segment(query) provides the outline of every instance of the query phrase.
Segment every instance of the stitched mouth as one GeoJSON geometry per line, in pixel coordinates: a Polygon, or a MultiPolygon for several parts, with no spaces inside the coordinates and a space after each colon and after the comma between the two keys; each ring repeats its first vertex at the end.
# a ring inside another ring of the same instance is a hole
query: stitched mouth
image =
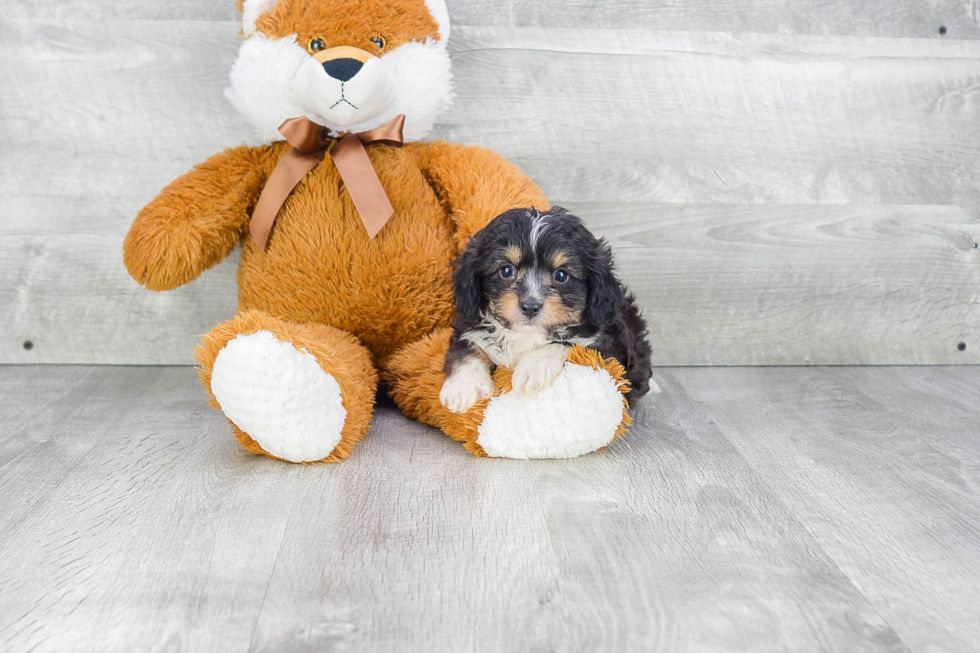
{"type": "Polygon", "coordinates": [[[359,110],[359,108],[348,100],[346,99],[345,94],[345,83],[341,83],[341,99],[332,105],[331,105],[330,109],[335,109],[339,104],[345,103],[356,110],[359,110]]]}

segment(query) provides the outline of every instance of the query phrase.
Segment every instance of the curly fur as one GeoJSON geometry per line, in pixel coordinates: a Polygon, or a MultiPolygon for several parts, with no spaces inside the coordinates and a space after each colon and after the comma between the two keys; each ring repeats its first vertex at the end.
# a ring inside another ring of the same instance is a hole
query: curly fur
{"type": "Polygon", "coordinates": [[[475,236],[466,251],[455,263],[455,296],[456,314],[453,339],[446,361],[446,375],[480,355],[493,364],[514,367],[522,357],[551,343],[569,345],[584,344],[623,364],[630,386],[629,397],[641,397],[650,390],[651,348],[646,338],[647,328],[632,296],[616,277],[611,249],[605,241],[594,237],[579,218],[556,206],[543,213],[534,209],[515,209],[500,215],[475,236]]]}

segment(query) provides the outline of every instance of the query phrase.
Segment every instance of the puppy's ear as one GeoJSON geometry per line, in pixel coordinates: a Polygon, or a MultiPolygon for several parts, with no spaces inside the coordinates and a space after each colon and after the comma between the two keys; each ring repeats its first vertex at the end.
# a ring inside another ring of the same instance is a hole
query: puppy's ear
{"type": "Polygon", "coordinates": [[[600,326],[610,324],[614,321],[617,309],[624,300],[623,289],[614,273],[614,267],[611,249],[604,239],[594,240],[587,262],[589,294],[587,308],[588,316],[593,323],[600,326]]]}
{"type": "Polygon", "coordinates": [[[478,234],[469,241],[464,253],[455,260],[454,285],[454,297],[457,324],[474,324],[480,321],[482,311],[486,309],[488,303],[484,293],[482,275],[480,271],[481,245],[478,234]]]}

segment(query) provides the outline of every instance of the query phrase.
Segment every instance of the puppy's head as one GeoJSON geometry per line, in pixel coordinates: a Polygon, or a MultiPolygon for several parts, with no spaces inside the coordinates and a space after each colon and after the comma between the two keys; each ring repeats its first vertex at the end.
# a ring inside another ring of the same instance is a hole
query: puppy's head
{"type": "Polygon", "coordinates": [[[510,330],[551,335],[576,326],[606,326],[615,319],[617,307],[623,302],[623,291],[614,274],[612,254],[605,241],[595,238],[578,218],[558,206],[546,212],[524,209],[513,210],[499,216],[473,237],[463,255],[458,259],[455,277],[455,297],[458,321],[473,326],[491,317],[510,330]]]}
{"type": "Polygon", "coordinates": [[[421,140],[432,128],[436,120],[452,103],[450,59],[446,47],[449,36],[449,14],[444,0],[239,0],[245,39],[232,70],[227,98],[255,125],[264,140],[280,139],[278,128],[285,120],[303,116],[335,132],[362,132],[382,126],[400,114],[406,115],[404,130],[406,141],[421,140]]]}

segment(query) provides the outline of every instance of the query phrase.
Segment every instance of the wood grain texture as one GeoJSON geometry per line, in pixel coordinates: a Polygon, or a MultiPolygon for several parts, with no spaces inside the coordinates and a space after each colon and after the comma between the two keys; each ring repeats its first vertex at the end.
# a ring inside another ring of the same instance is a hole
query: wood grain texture
{"type": "Polygon", "coordinates": [[[980,370],[974,367],[963,370],[890,368],[845,368],[805,371],[793,369],[672,370],[667,374],[667,386],[683,386],[693,399],[707,407],[712,420],[792,512],[912,650],[974,651],[980,635],[980,607],[973,596],[980,578],[980,550],[976,543],[980,529],[977,406],[980,401],[980,370]],[[951,397],[952,391],[968,389],[967,403],[951,397]]]}
{"type": "Polygon", "coordinates": [[[0,367],[0,423],[15,425],[0,436],[0,491],[31,506],[0,527],[0,650],[56,650],[399,651],[615,650],[620,651],[967,651],[976,642],[980,555],[975,536],[980,505],[974,425],[980,368],[854,368],[677,369],[655,375],[665,394],[640,401],[631,437],[597,454],[570,461],[476,460],[438,432],[402,417],[385,402],[368,437],[341,466],[301,467],[248,456],[237,449],[220,413],[209,409],[191,368],[0,367]]]}
{"type": "MultiPolygon", "coordinates": [[[[980,255],[971,245],[978,226],[969,213],[956,207],[874,206],[684,206],[653,204],[572,202],[567,206],[585,216],[591,228],[612,242],[623,278],[646,309],[656,365],[810,364],[973,363],[980,361],[980,255]]],[[[0,315],[9,330],[0,352],[18,362],[151,363],[191,363],[190,355],[200,336],[235,312],[235,256],[191,285],[169,293],[146,293],[129,278],[118,257],[121,240],[79,234],[8,238],[16,247],[0,260],[0,277],[15,280],[8,289],[0,288],[0,315]],[[64,315],[78,316],[66,324],[64,315]]]]}
{"type": "Polygon", "coordinates": [[[582,460],[539,463],[475,460],[466,456],[457,445],[386,412],[378,416],[370,441],[333,479],[316,479],[298,501],[313,508],[312,514],[292,515],[297,538],[286,537],[254,639],[254,650],[321,650],[340,641],[354,651],[399,651],[407,648],[441,651],[585,650],[674,651],[794,649],[806,641],[831,650],[906,650],[892,630],[812,544],[809,537],[712,428],[685,433],[685,420],[705,422],[694,405],[669,401],[642,415],[639,432],[657,427],[656,437],[639,437],[582,460]],[[384,470],[384,482],[359,482],[371,460],[384,470]],[[302,633],[296,640],[283,640],[284,633],[302,633]],[[336,505],[342,501],[346,515],[338,518],[336,505]]]}
{"type": "Polygon", "coordinates": [[[0,490],[6,501],[0,531],[0,648],[5,651],[233,650],[247,650],[303,468],[260,466],[259,460],[238,450],[228,435],[223,416],[207,407],[191,368],[1,368],[0,413],[5,424],[15,424],[0,443],[0,490]]]}
{"type": "Polygon", "coordinates": [[[980,335],[980,253],[974,247],[980,227],[970,210],[949,206],[855,206],[797,205],[793,206],[673,205],[584,202],[568,204],[613,244],[622,276],[646,310],[657,365],[816,364],[827,365],[924,364],[974,364],[980,361],[980,346],[971,346],[980,335]],[[970,343],[960,352],[960,343],[970,343]]]}
{"type": "Polygon", "coordinates": [[[977,5],[953,0],[898,1],[882,0],[864,0],[857,2],[842,0],[808,4],[804,7],[790,0],[607,0],[585,2],[569,2],[562,0],[538,0],[531,2],[516,0],[449,0],[451,16],[458,24],[480,26],[603,28],[772,33],[939,37],[939,26],[947,27],[946,36],[957,38],[975,38],[979,35],[977,5]]]}
{"type": "Polygon", "coordinates": [[[236,20],[235,0],[169,0],[165,2],[147,2],[140,0],[5,0],[5,14],[10,17],[47,20],[54,19],[93,19],[111,20],[120,19],[161,20],[230,21],[236,20]]]}
{"type": "MultiPolygon", "coordinates": [[[[583,28],[693,30],[735,32],[972,38],[980,36],[978,11],[975,3],[956,0],[865,0],[858,2],[843,0],[809,4],[804,11],[792,0],[607,0],[577,3],[559,0],[448,0],[454,26],[508,26],[546,28],[564,27],[583,28]],[[946,27],[945,33],[940,35],[939,27],[946,27]]],[[[70,19],[85,18],[111,19],[234,20],[234,0],[174,0],[164,3],[141,2],[137,0],[6,0],[4,14],[13,17],[70,19]]]]}
{"type": "Polygon", "coordinates": [[[980,192],[969,180],[976,176],[980,45],[971,41],[941,42],[927,40],[641,32],[470,28],[455,34],[454,67],[464,87],[439,133],[455,141],[475,141],[502,152],[532,174],[552,196],[566,200],[640,200],[677,203],[978,204],[980,192]]]}
{"type": "MultiPolygon", "coordinates": [[[[459,99],[436,136],[493,147],[524,167],[558,203],[580,212],[597,231],[614,239],[625,278],[637,292],[650,318],[658,365],[741,364],[980,363],[978,290],[980,178],[980,44],[964,40],[769,35],[610,29],[467,27],[464,19],[452,39],[459,99]]],[[[0,20],[0,140],[0,362],[188,364],[196,338],[235,311],[233,260],[176,293],[150,294],[129,280],[121,264],[120,243],[135,213],[165,184],[214,152],[250,139],[249,129],[220,96],[238,45],[237,26],[229,21],[11,19],[0,20]]]]}

